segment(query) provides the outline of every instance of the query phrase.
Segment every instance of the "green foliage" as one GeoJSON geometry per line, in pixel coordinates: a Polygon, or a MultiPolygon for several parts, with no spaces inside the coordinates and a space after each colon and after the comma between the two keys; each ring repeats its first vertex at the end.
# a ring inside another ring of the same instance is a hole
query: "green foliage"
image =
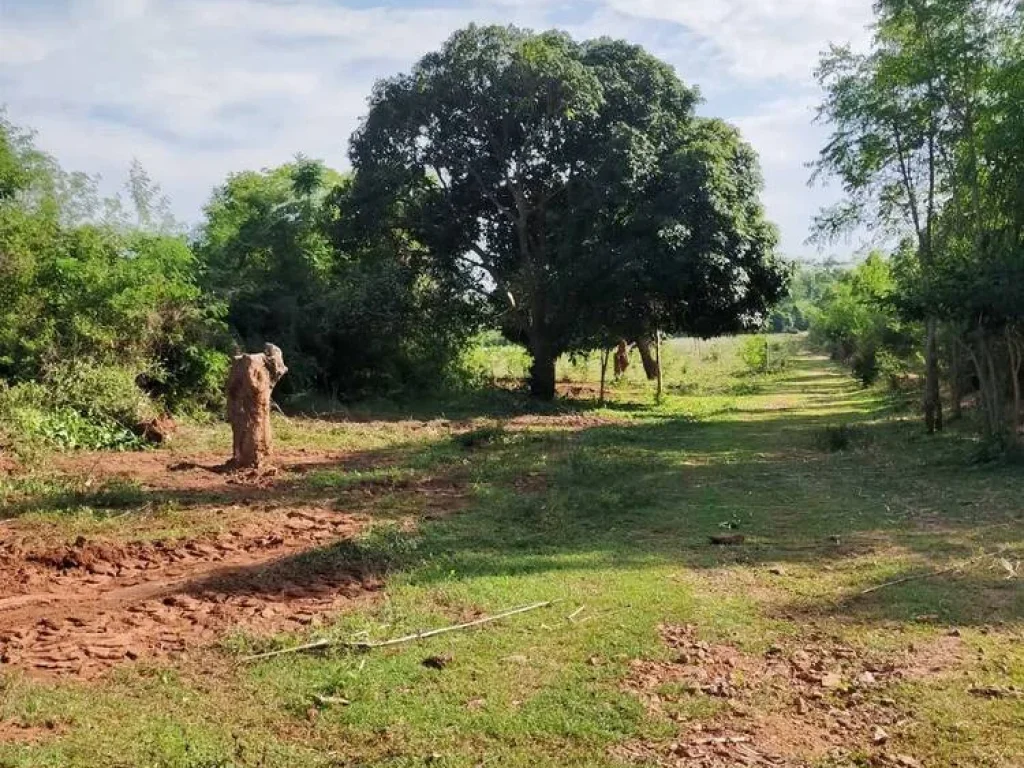
{"type": "Polygon", "coordinates": [[[613,339],[649,336],[656,330],[704,335],[754,326],[785,287],[786,269],[774,256],[776,236],[759,203],[761,179],[755,154],[731,125],[695,115],[698,96],[667,65],[636,46],[606,39],[578,43],[561,32],[534,33],[511,27],[469,27],[454,34],[439,51],[425,56],[411,71],[376,84],[369,114],[352,141],[356,210],[367,227],[384,222],[423,243],[435,277],[483,297],[493,322],[530,352],[532,393],[550,399],[554,394],[554,365],[560,354],[609,346],[613,339]]]}
{"type": "Polygon", "coordinates": [[[279,387],[285,395],[314,390],[347,399],[371,393],[378,396],[441,388],[457,375],[459,352],[472,328],[459,297],[432,277],[418,259],[419,246],[395,231],[374,239],[361,237],[350,225],[352,210],[349,180],[301,156],[295,163],[267,171],[233,174],[214,194],[206,209],[206,221],[195,246],[203,270],[205,291],[227,306],[227,323],[243,348],[260,348],[266,340],[280,345],[291,370],[279,387]]]}
{"type": "MultiPolygon", "coordinates": [[[[948,366],[955,413],[959,413],[964,367],[955,361],[966,355],[979,390],[983,429],[990,439],[1004,432],[1015,440],[1021,424],[1021,323],[1024,304],[1024,131],[1020,106],[1024,91],[1024,6],[993,0],[879,0],[872,49],[860,55],[845,47],[834,48],[822,58],[818,75],[826,95],[819,114],[831,124],[833,134],[820,155],[816,173],[838,177],[845,193],[843,202],[820,216],[818,231],[826,239],[860,225],[902,237],[891,301],[903,321],[924,322],[925,415],[930,431],[941,424],[939,344],[940,323],[952,351],[948,366]]],[[[870,380],[878,374],[875,345],[863,345],[852,360],[861,379],[870,380]]]]}
{"type": "MultiPolygon", "coordinates": [[[[0,385],[0,431],[18,452],[28,454],[39,448],[74,449],[132,449],[140,446],[139,439],[128,426],[113,415],[130,405],[113,392],[104,397],[109,411],[99,403],[94,403],[84,412],[71,406],[67,400],[78,400],[77,392],[57,388],[66,386],[67,381],[56,387],[28,382],[11,387],[0,385]]],[[[145,400],[144,396],[136,389],[132,400],[145,400]]]]}
{"type": "Polygon", "coordinates": [[[821,264],[803,263],[795,264],[787,295],[772,310],[766,327],[773,333],[795,333],[809,330],[814,312],[832,285],[845,271],[843,267],[835,261],[830,260],[821,264]]]}
{"type": "Polygon", "coordinates": [[[783,340],[765,335],[760,334],[744,337],[739,350],[740,358],[749,371],[756,373],[770,373],[777,372],[785,368],[792,353],[790,344],[783,340]]]}
{"type": "MultiPolygon", "coordinates": [[[[222,383],[212,381],[224,362],[209,350],[220,334],[219,308],[202,298],[196,279],[196,263],[184,238],[171,232],[159,191],[137,164],[133,166],[129,186],[137,222],[130,224],[120,201],[112,201],[109,207],[121,211],[107,220],[81,218],[96,209],[89,178],[64,174],[52,159],[35,149],[31,137],[0,120],[0,163],[8,189],[18,188],[0,199],[0,377],[14,384],[46,379],[59,409],[77,385],[82,394],[70,407],[85,417],[108,409],[88,403],[89,398],[102,397],[111,380],[68,379],[71,370],[102,376],[104,370],[121,384],[138,377],[152,396],[163,399],[163,406],[174,408],[186,402],[216,403],[222,383]]],[[[120,424],[128,420],[124,413],[106,414],[120,424]]]]}
{"type": "Polygon", "coordinates": [[[875,251],[860,264],[845,272],[827,288],[811,315],[811,339],[825,347],[833,358],[849,364],[857,378],[866,386],[874,383],[882,372],[882,359],[888,362],[887,372],[895,374],[896,358],[908,359],[919,342],[920,332],[915,325],[902,321],[893,298],[896,285],[891,261],[875,251]]]}

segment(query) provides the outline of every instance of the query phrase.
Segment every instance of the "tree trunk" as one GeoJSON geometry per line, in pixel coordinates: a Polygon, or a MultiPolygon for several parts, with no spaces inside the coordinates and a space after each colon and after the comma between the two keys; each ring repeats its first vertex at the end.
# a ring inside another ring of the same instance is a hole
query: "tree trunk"
{"type": "Polygon", "coordinates": [[[657,379],[656,401],[660,405],[662,398],[663,388],[662,369],[660,364],[661,352],[661,335],[660,330],[656,332],[655,338],[656,342],[655,347],[655,359],[657,379]]]}
{"type": "Polygon", "coordinates": [[[611,350],[605,349],[601,353],[601,360],[600,383],[599,396],[598,401],[599,405],[603,406],[605,401],[605,390],[607,366],[611,350]]]}
{"type": "Polygon", "coordinates": [[[942,406],[939,385],[939,369],[937,335],[937,319],[929,318],[926,325],[926,340],[925,359],[926,365],[925,388],[923,405],[926,427],[928,434],[932,434],[943,429],[943,423],[942,406]]]}
{"type": "Polygon", "coordinates": [[[962,417],[962,403],[964,395],[964,363],[956,330],[952,330],[953,335],[950,339],[948,347],[949,361],[949,372],[951,403],[951,419],[959,421],[962,417]]]}
{"type": "Polygon", "coordinates": [[[557,355],[551,352],[546,345],[535,345],[531,352],[533,359],[530,370],[530,395],[535,398],[548,401],[553,400],[555,396],[555,370],[557,355]]]}
{"type": "Polygon", "coordinates": [[[659,366],[653,355],[651,350],[650,339],[643,337],[636,339],[636,345],[640,355],[645,373],[648,381],[653,381],[657,379],[659,374],[659,366]]]}
{"type": "Polygon", "coordinates": [[[268,343],[263,354],[244,354],[235,357],[230,368],[227,386],[227,399],[228,417],[232,427],[233,443],[233,455],[227,466],[233,469],[260,469],[266,466],[272,453],[272,437],[270,419],[271,390],[287,371],[280,349],[268,343]]]}
{"type": "Polygon", "coordinates": [[[1010,373],[1013,396],[1010,418],[1011,439],[1016,444],[1019,440],[1019,432],[1022,395],[1020,378],[1022,361],[1022,350],[1014,328],[1008,326],[1005,330],[1007,344],[1010,373]]]}

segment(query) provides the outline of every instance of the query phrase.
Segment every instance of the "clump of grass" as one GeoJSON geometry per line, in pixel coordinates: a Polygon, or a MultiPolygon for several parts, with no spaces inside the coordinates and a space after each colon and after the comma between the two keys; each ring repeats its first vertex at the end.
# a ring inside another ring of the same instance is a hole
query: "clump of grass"
{"type": "Polygon", "coordinates": [[[970,457],[973,464],[1004,464],[1017,465],[1024,464],[1024,447],[1009,434],[997,434],[982,438],[976,443],[970,457]]]}
{"type": "Polygon", "coordinates": [[[482,448],[487,446],[508,444],[514,436],[506,430],[503,424],[497,423],[479,427],[472,430],[454,435],[452,439],[457,444],[466,449],[482,448]]]}
{"type": "Polygon", "coordinates": [[[90,487],[88,481],[81,478],[51,478],[34,475],[0,478],[0,518],[15,517],[27,512],[40,511],[59,511],[63,514],[68,515],[84,511],[108,511],[140,507],[146,503],[148,496],[139,483],[133,480],[112,479],[95,488],[90,487]]]}
{"type": "Polygon", "coordinates": [[[854,446],[856,435],[856,430],[852,425],[845,423],[835,425],[827,425],[820,434],[819,441],[822,448],[825,452],[835,453],[849,450],[854,446]]]}

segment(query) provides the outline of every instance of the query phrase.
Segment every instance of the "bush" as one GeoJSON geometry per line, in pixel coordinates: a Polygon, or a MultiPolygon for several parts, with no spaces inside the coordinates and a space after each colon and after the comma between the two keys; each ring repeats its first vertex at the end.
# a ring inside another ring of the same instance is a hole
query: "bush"
{"type": "Polygon", "coordinates": [[[99,365],[90,361],[72,361],[56,365],[44,374],[43,385],[47,395],[47,405],[57,409],[70,409],[95,422],[110,421],[127,428],[157,416],[157,409],[153,402],[140,388],[137,381],[148,372],[117,365],[99,365]]]}
{"type": "Polygon", "coordinates": [[[740,347],[739,354],[740,358],[749,370],[756,373],[768,373],[780,371],[786,367],[791,353],[789,342],[772,340],[769,336],[759,334],[752,336],[745,337],[740,347]]]}
{"type": "Polygon", "coordinates": [[[43,447],[64,450],[87,449],[106,449],[125,450],[139,448],[143,442],[133,433],[132,426],[157,414],[154,404],[136,384],[136,371],[120,366],[102,366],[89,361],[75,361],[56,365],[47,372],[42,381],[0,387],[0,427],[15,449],[24,454],[43,447]]]}

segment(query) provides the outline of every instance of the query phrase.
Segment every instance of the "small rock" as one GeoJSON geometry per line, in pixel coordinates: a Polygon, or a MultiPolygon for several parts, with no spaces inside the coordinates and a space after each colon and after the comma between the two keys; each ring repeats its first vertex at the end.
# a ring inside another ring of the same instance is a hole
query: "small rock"
{"type": "Polygon", "coordinates": [[[876,683],[876,677],[872,672],[868,671],[864,671],[858,676],[857,680],[859,684],[866,685],[872,685],[876,683]]]}
{"type": "Polygon", "coordinates": [[[798,697],[797,702],[797,710],[800,715],[805,715],[808,710],[808,706],[806,701],[802,697],[798,697]]]}
{"type": "Polygon", "coordinates": [[[896,764],[905,768],[922,768],[921,763],[912,757],[905,755],[896,755],[895,760],[896,764]]]}
{"type": "Polygon", "coordinates": [[[889,736],[885,730],[879,726],[875,726],[872,733],[872,740],[874,744],[883,744],[888,740],[889,736]]]}
{"type": "Polygon", "coordinates": [[[834,689],[840,687],[842,684],[842,677],[836,673],[828,673],[823,675],[820,682],[821,686],[827,689],[834,689]]]}

